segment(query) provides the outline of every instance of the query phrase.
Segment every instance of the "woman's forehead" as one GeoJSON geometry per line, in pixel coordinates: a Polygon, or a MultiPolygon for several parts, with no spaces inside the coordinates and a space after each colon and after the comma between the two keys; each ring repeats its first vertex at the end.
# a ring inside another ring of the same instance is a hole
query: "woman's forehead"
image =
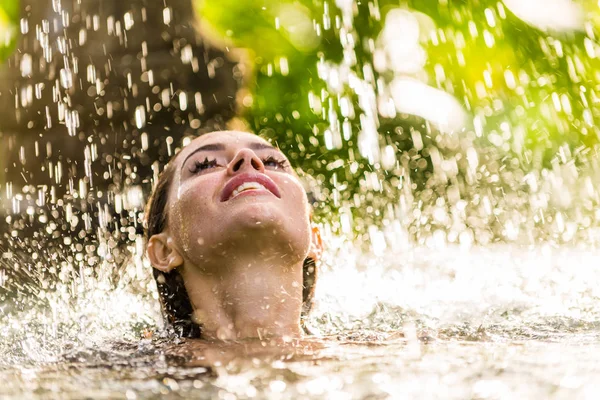
{"type": "Polygon", "coordinates": [[[257,143],[255,142],[270,144],[266,140],[252,133],[237,131],[218,131],[205,134],[193,140],[186,148],[191,148],[191,150],[202,145],[215,143],[232,144],[236,144],[257,143]]]}

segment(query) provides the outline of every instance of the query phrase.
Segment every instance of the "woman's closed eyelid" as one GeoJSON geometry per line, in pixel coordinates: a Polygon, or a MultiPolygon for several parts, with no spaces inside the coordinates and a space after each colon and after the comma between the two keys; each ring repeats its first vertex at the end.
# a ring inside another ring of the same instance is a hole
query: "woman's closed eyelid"
{"type": "MultiPolygon", "coordinates": [[[[196,174],[202,171],[209,170],[216,167],[227,167],[234,158],[228,159],[230,158],[220,157],[203,156],[188,160],[186,163],[188,164],[187,168],[192,174],[196,174]]],[[[264,152],[267,154],[259,154],[263,151],[259,151],[256,155],[267,169],[274,163],[278,164],[274,167],[284,169],[290,165],[288,159],[280,152],[269,149],[264,152]]]]}
{"type": "Polygon", "coordinates": [[[205,157],[203,161],[200,161],[200,159],[196,159],[191,162],[192,165],[187,168],[192,174],[196,174],[200,172],[221,166],[216,158],[205,157]]]}
{"type": "Polygon", "coordinates": [[[289,164],[288,160],[284,157],[277,157],[270,155],[262,159],[262,161],[265,167],[273,167],[276,169],[285,169],[289,164]]]}

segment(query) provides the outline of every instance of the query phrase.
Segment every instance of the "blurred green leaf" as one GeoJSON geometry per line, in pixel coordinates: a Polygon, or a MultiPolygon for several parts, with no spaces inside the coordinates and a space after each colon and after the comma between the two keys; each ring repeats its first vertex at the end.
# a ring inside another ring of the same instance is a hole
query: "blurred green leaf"
{"type": "MultiPolygon", "coordinates": [[[[427,56],[421,71],[409,76],[450,94],[462,104],[470,119],[462,135],[475,138],[481,148],[497,152],[495,156],[516,163],[526,170],[550,167],[560,156],[565,147],[575,154],[583,149],[597,148],[600,143],[600,133],[596,121],[600,116],[600,46],[596,38],[600,33],[600,13],[595,0],[583,0],[575,4],[582,7],[585,24],[571,32],[545,31],[519,18],[500,0],[459,1],[437,0],[389,0],[350,2],[353,8],[351,30],[344,28],[342,12],[333,1],[206,0],[197,2],[199,13],[228,44],[247,49],[255,66],[243,115],[254,130],[274,139],[302,169],[316,177],[326,195],[335,193],[336,199],[324,205],[326,213],[344,203],[360,211],[353,214],[355,218],[381,218],[377,214],[396,198],[404,179],[398,169],[386,170],[372,164],[360,155],[356,135],[362,130],[357,90],[346,86],[338,93],[329,92],[326,84],[318,75],[317,65],[320,61],[336,65],[347,55],[343,51],[343,42],[353,41],[351,71],[359,79],[365,79],[366,70],[374,70],[374,82],[389,84],[399,73],[374,69],[374,48],[382,47],[380,36],[390,10],[409,10],[429,30],[420,32],[420,43],[427,56]],[[293,20],[294,6],[300,20],[308,15],[319,38],[318,42],[302,47],[290,36],[293,29],[284,23],[281,12],[288,6],[293,20]],[[328,146],[325,133],[331,124],[332,116],[340,123],[350,123],[352,134],[339,148],[328,146]],[[343,118],[339,110],[342,98],[349,99],[358,113],[353,118],[343,118]],[[381,183],[380,193],[376,196],[365,188],[375,179],[381,183]],[[318,100],[321,108],[310,108],[309,95],[318,100]],[[340,165],[331,162],[339,159],[345,161],[340,165]],[[281,69],[281,59],[287,67],[281,69]]],[[[427,145],[442,151],[455,151],[438,140],[439,133],[421,118],[399,114],[392,118],[378,116],[380,146],[396,150],[396,160],[405,159],[415,189],[427,193],[437,189],[428,184],[433,172],[427,145]],[[414,150],[413,131],[426,142],[423,152],[414,150]]]]}
{"type": "Polygon", "coordinates": [[[3,62],[13,51],[19,35],[19,30],[20,4],[19,0],[0,0],[0,62],[3,62]]]}

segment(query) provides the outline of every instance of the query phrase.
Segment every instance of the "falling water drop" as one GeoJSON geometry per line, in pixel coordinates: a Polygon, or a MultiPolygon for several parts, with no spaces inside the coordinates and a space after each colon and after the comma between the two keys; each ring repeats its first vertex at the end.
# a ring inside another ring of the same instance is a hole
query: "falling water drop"
{"type": "Polygon", "coordinates": [[[143,128],[146,124],[146,114],[145,107],[143,106],[137,106],[135,110],[135,119],[136,127],[139,129],[143,128]]]}

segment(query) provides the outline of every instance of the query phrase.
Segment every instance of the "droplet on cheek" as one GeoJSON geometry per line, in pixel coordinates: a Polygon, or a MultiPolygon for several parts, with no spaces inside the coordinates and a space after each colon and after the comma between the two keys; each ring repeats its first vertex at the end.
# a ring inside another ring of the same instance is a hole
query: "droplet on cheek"
{"type": "Polygon", "coordinates": [[[197,240],[197,241],[199,245],[204,245],[205,241],[202,237],[197,240]]]}
{"type": "Polygon", "coordinates": [[[203,310],[195,310],[192,315],[192,321],[197,324],[202,324],[203,322],[207,320],[207,315],[205,311],[203,310]]]}

